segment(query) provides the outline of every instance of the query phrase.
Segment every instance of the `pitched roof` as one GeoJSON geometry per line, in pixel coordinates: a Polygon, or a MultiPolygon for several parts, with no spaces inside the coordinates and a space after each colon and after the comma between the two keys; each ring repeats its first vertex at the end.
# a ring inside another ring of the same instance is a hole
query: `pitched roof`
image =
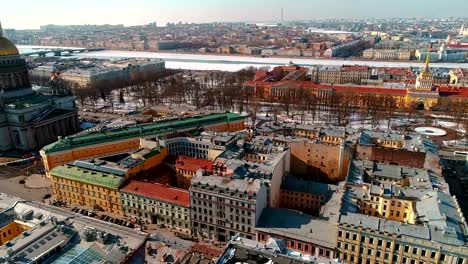
{"type": "Polygon", "coordinates": [[[75,181],[83,182],[88,184],[100,186],[111,189],[117,190],[124,182],[124,178],[120,176],[109,173],[98,172],[81,168],[74,166],[65,165],[61,165],[54,168],[48,172],[52,175],[57,177],[64,178],[75,181]]]}
{"type": "Polygon", "coordinates": [[[172,203],[177,204],[181,206],[188,207],[190,204],[189,192],[187,190],[170,187],[157,183],[144,182],[138,181],[132,181],[120,190],[122,193],[126,193],[144,197],[160,201],[172,203]]]}
{"type": "Polygon", "coordinates": [[[206,170],[211,171],[212,169],[213,162],[209,160],[201,159],[194,158],[185,156],[179,156],[176,162],[176,168],[182,170],[193,172],[195,172],[199,169],[203,169],[206,170]]]}
{"type": "Polygon", "coordinates": [[[298,211],[288,209],[276,208],[264,208],[257,225],[256,230],[281,236],[295,239],[306,242],[309,242],[329,248],[334,248],[336,243],[337,225],[329,221],[316,218],[298,211]]]}
{"type": "Polygon", "coordinates": [[[200,116],[188,117],[175,120],[171,120],[154,123],[116,129],[108,129],[91,133],[69,137],[48,145],[43,148],[43,152],[50,153],[71,149],[78,147],[126,139],[158,135],[168,133],[174,131],[199,127],[202,126],[224,122],[241,120],[244,118],[238,114],[230,113],[216,113],[200,116]]]}

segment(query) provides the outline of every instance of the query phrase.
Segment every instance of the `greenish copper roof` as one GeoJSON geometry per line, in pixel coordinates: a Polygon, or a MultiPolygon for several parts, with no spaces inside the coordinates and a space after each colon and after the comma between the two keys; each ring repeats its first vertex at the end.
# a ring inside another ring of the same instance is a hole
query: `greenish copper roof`
{"type": "Polygon", "coordinates": [[[177,120],[162,121],[155,123],[122,128],[114,129],[108,129],[82,135],[69,137],[58,141],[48,145],[43,148],[44,153],[52,153],[84,146],[97,144],[132,138],[142,137],[155,136],[179,130],[186,129],[195,128],[208,125],[230,121],[242,120],[244,118],[238,114],[230,113],[219,113],[201,116],[189,117],[177,120]]]}
{"type": "Polygon", "coordinates": [[[125,178],[110,174],[102,173],[83,169],[72,166],[62,165],[54,168],[50,171],[51,175],[58,177],[90,184],[105,187],[111,189],[118,190],[123,183],[125,178]]]}

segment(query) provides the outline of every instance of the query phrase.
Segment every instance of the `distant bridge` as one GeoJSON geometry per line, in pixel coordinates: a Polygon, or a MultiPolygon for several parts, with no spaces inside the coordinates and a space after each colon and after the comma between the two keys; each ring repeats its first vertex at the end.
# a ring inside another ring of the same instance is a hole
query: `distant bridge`
{"type": "Polygon", "coordinates": [[[101,51],[105,49],[103,48],[78,48],[74,49],[52,49],[44,51],[45,50],[41,50],[30,52],[20,54],[23,56],[31,56],[36,55],[41,57],[45,57],[48,54],[54,53],[54,56],[60,56],[64,53],[69,55],[75,53],[82,53],[86,52],[101,51]]]}

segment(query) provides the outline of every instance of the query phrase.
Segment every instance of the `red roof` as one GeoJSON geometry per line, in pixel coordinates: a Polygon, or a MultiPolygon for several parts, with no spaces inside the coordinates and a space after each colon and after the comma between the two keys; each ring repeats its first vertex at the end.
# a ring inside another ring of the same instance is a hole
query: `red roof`
{"type": "Polygon", "coordinates": [[[468,98],[468,87],[454,87],[444,86],[440,86],[438,87],[440,95],[445,96],[451,97],[455,97],[468,98]]]}
{"type": "Polygon", "coordinates": [[[391,68],[385,67],[387,68],[379,68],[379,72],[383,73],[387,73],[392,75],[401,76],[414,77],[414,73],[412,72],[410,68],[391,68]]]}
{"type": "Polygon", "coordinates": [[[372,69],[368,66],[352,65],[343,65],[341,68],[341,70],[350,71],[368,71],[372,69]]]}
{"type": "Polygon", "coordinates": [[[450,44],[447,46],[448,48],[457,49],[468,49],[468,43],[461,43],[459,44],[450,44]]]}
{"type": "Polygon", "coordinates": [[[213,162],[209,160],[192,158],[192,157],[183,156],[179,156],[177,160],[175,165],[177,169],[179,169],[187,171],[195,172],[199,169],[203,169],[206,170],[211,171],[212,169],[213,162]]]}
{"type": "Polygon", "coordinates": [[[201,253],[210,258],[218,258],[223,252],[222,250],[218,249],[205,245],[198,243],[191,247],[191,252],[201,253]]]}
{"type": "Polygon", "coordinates": [[[310,81],[295,81],[273,82],[262,82],[248,81],[244,84],[251,85],[269,85],[273,86],[286,85],[289,87],[301,88],[324,89],[331,89],[344,92],[345,91],[360,93],[371,93],[382,94],[405,95],[407,93],[406,89],[395,89],[378,87],[366,86],[350,86],[334,84],[333,85],[329,84],[318,84],[314,82],[310,81]]]}
{"type": "Polygon", "coordinates": [[[122,192],[145,197],[166,202],[174,203],[185,207],[189,207],[190,203],[189,193],[187,190],[170,187],[157,183],[153,183],[136,181],[132,181],[120,190],[122,192]]]}

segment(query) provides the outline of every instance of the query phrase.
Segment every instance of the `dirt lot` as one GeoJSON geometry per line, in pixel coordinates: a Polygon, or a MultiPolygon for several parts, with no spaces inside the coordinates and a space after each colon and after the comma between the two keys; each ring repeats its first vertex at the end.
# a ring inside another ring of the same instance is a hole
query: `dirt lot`
{"type": "Polygon", "coordinates": [[[0,176],[0,192],[25,199],[26,200],[33,200],[42,202],[45,194],[51,193],[51,188],[31,189],[27,188],[24,184],[20,184],[19,182],[26,179],[26,176],[13,176],[15,177],[0,176]]]}

